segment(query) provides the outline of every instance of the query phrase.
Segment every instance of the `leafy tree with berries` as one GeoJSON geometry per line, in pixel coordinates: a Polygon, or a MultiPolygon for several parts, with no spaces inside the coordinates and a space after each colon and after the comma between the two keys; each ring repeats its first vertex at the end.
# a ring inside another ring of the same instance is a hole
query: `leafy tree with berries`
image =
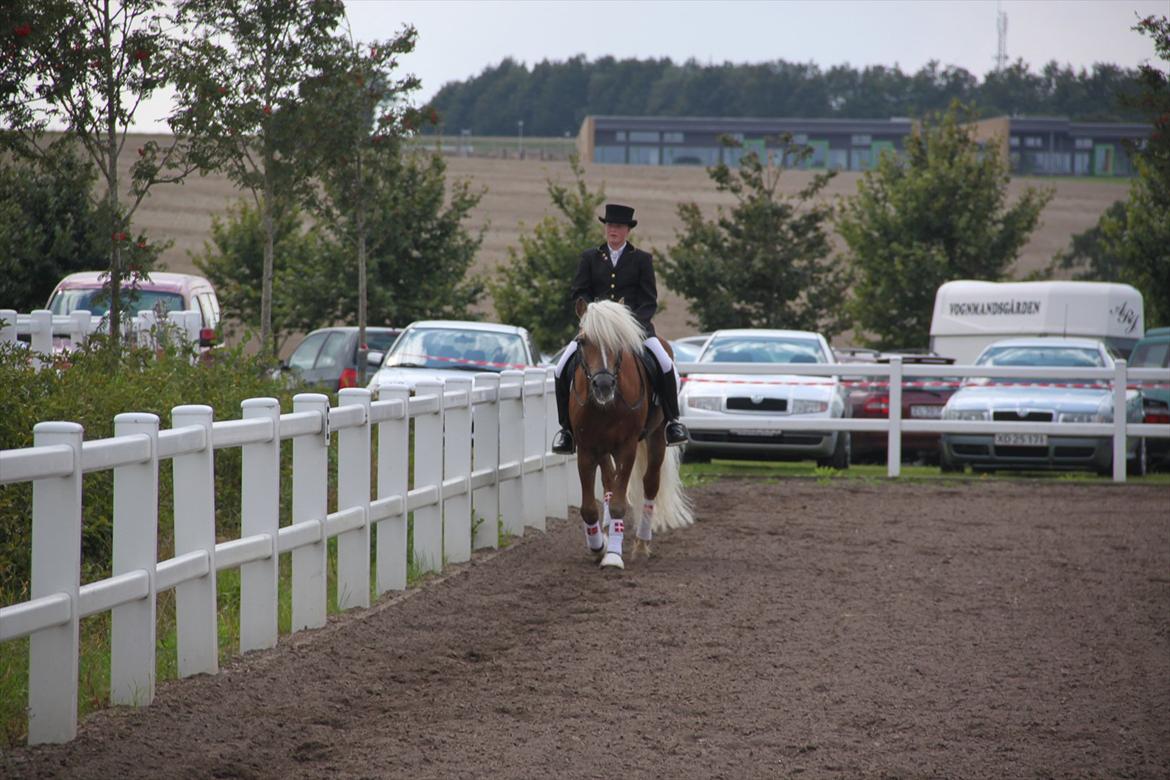
{"type": "Polygon", "coordinates": [[[277,211],[282,201],[291,202],[305,196],[312,181],[305,137],[305,98],[300,87],[316,78],[332,63],[336,45],[336,31],[345,14],[342,1],[289,2],[284,0],[177,0],[174,18],[184,40],[174,78],[177,110],[170,123],[173,130],[191,137],[191,158],[203,171],[218,170],[251,196],[260,214],[265,235],[261,293],[260,342],[263,351],[275,354],[278,339],[273,328],[273,289],[277,211]]]}
{"type": "Polygon", "coordinates": [[[9,0],[4,9],[10,21],[0,33],[0,142],[0,151],[51,170],[75,149],[97,169],[99,187],[90,191],[103,228],[110,300],[109,333],[116,336],[123,310],[123,284],[147,273],[162,249],[150,243],[144,233],[132,231],[133,215],[155,184],[180,181],[190,170],[181,135],[166,145],[151,141],[138,148],[128,183],[120,178],[119,160],[124,152],[129,128],[140,105],[167,82],[176,43],[165,21],[165,3],[161,0],[9,0]],[[64,128],[65,133],[47,133],[49,126],[64,128]]]}

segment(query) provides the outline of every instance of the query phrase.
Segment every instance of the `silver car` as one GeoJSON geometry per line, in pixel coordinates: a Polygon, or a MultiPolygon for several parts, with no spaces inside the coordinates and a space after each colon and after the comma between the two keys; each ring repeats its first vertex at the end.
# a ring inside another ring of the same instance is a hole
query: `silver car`
{"type": "Polygon", "coordinates": [[[375,390],[382,384],[401,383],[413,388],[419,381],[441,381],[447,378],[482,372],[501,372],[508,369],[521,370],[536,366],[536,352],[527,330],[514,326],[482,322],[437,320],[414,322],[400,335],[386,354],[380,367],[367,384],[370,390],[375,390]]]}
{"type": "MultiPolygon", "coordinates": [[[[942,413],[943,420],[1081,423],[1113,422],[1113,390],[1107,380],[1000,378],[971,378],[949,399],[942,413]]],[[[969,464],[974,470],[1015,469],[1045,470],[1090,469],[1104,475],[1112,474],[1112,438],[1005,432],[993,434],[943,433],[942,438],[941,467],[943,471],[960,471],[969,464]]],[[[999,366],[1113,368],[1114,360],[1100,340],[1079,338],[1037,337],[1003,340],[987,346],[975,361],[975,366],[999,366]]],[[[1144,452],[1140,450],[1140,438],[1128,440],[1127,457],[1131,473],[1143,473],[1145,468],[1144,452]]],[[[1129,422],[1140,422],[1142,413],[1140,395],[1133,391],[1127,391],[1125,415],[1129,422]]]]}
{"type": "Polygon", "coordinates": [[[682,423],[702,420],[709,425],[692,428],[684,456],[688,460],[706,460],[713,456],[788,459],[815,459],[819,465],[846,469],[851,461],[849,432],[757,429],[750,428],[752,418],[829,419],[846,416],[845,391],[837,377],[787,374],[784,366],[799,363],[834,363],[833,354],[821,333],[803,331],[744,329],[717,331],[710,336],[695,363],[774,363],[774,373],[762,374],[692,373],[685,378],[680,400],[682,423]],[[728,423],[726,430],[710,425],[711,421],[728,423]]]}

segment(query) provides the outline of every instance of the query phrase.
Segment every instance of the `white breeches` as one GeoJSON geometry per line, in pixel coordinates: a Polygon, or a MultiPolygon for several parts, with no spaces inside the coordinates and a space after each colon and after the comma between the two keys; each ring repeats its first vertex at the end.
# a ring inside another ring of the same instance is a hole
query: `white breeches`
{"type": "MultiPolygon", "coordinates": [[[[658,337],[654,336],[645,340],[645,346],[649,348],[654,355],[664,373],[673,370],[674,364],[658,337]]],[[[567,345],[556,365],[554,372],[559,378],[568,361],[577,350],[579,344],[574,340],[567,345]]]]}

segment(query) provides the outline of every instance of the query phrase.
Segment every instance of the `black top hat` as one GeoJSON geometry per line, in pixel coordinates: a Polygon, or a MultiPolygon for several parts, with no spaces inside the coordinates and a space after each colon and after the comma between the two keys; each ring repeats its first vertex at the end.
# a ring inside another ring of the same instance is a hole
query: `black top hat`
{"type": "Polygon", "coordinates": [[[627,224],[631,229],[637,226],[637,220],[633,219],[634,209],[625,205],[613,204],[606,204],[604,217],[599,217],[599,221],[603,223],[627,224]]]}

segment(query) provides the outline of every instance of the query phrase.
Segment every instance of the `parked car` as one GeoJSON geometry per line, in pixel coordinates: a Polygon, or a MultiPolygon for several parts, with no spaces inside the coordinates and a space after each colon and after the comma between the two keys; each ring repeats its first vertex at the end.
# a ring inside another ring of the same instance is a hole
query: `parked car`
{"type": "MultiPolygon", "coordinates": [[[[306,335],[282,367],[306,385],[319,386],[330,391],[359,386],[359,329],[355,326],[319,328],[306,335]]],[[[367,374],[373,374],[380,366],[385,353],[403,330],[389,327],[366,327],[367,374]]]]}
{"type": "Polygon", "coordinates": [[[403,383],[412,387],[420,381],[440,380],[454,376],[467,376],[469,372],[501,372],[508,369],[523,369],[537,366],[539,355],[526,329],[509,325],[467,321],[419,321],[409,325],[386,354],[379,370],[371,377],[368,386],[373,390],[383,383],[403,383]]]}
{"type": "MultiPolygon", "coordinates": [[[[958,378],[940,375],[928,377],[906,377],[902,384],[902,419],[940,419],[944,406],[960,385],[958,378]]],[[[860,377],[848,382],[849,417],[857,418],[888,418],[890,410],[890,385],[885,377],[860,377]]],[[[901,437],[902,460],[938,463],[940,435],[936,433],[902,432],[901,437]]],[[[888,454],[888,434],[880,431],[855,431],[852,435],[852,456],[854,461],[886,461],[888,454]]],[[[939,356],[906,354],[901,356],[904,365],[936,365],[941,367],[955,363],[953,358],[939,356]]],[[[889,363],[894,354],[881,353],[874,358],[873,363],[889,363]]]]}
{"type": "MultiPolygon", "coordinates": [[[[943,412],[943,419],[1074,423],[1111,422],[1114,418],[1113,391],[1107,380],[1068,380],[971,378],[948,400],[943,412]]],[[[962,470],[967,464],[976,470],[1013,469],[1091,469],[1106,475],[1112,473],[1112,437],[1068,436],[1007,432],[992,434],[942,434],[941,469],[947,471],[962,470]]],[[[1113,356],[1100,340],[1080,338],[1036,337],[997,341],[984,349],[973,364],[979,366],[1003,366],[1113,368],[1113,356]]],[[[1127,443],[1127,458],[1131,473],[1144,474],[1146,460],[1142,439],[1135,437],[1127,443]]],[[[1140,393],[1128,391],[1124,413],[1130,422],[1138,422],[1142,416],[1140,393]]]]}
{"type": "MultiPolygon", "coordinates": [[[[1150,329],[1138,342],[1131,353],[1129,365],[1135,368],[1170,368],[1170,327],[1150,329]]],[[[1143,404],[1143,422],[1156,424],[1170,424],[1170,388],[1163,382],[1138,382],[1143,404]]],[[[1149,465],[1170,468],[1170,439],[1147,437],[1144,441],[1149,465]]]]}
{"type": "Polygon", "coordinates": [[[692,429],[684,456],[689,460],[706,460],[713,456],[788,459],[815,458],[819,465],[846,468],[850,462],[850,437],[847,431],[792,431],[732,428],[731,424],[762,417],[795,419],[838,418],[848,415],[843,386],[837,377],[800,376],[784,373],[785,364],[835,362],[825,337],[815,332],[747,329],[715,331],[695,362],[709,364],[735,362],[775,363],[776,372],[762,375],[695,373],[687,376],[679,399],[683,423],[701,419],[729,422],[727,430],[692,429]]]}
{"type": "MultiPolygon", "coordinates": [[[[151,272],[148,278],[140,279],[135,285],[124,284],[122,290],[124,310],[132,316],[144,311],[155,311],[162,319],[170,311],[199,311],[201,316],[199,342],[201,347],[210,347],[216,342],[221,313],[217,295],[211,283],[203,277],[191,274],[164,272],[151,272]]],[[[109,311],[109,297],[104,288],[105,272],[92,271],[69,274],[60,281],[51,294],[46,306],[55,315],[66,315],[78,310],[88,310],[96,317],[104,317],[109,311]]]]}
{"type": "Polygon", "coordinates": [[[695,361],[701,352],[703,347],[710,338],[710,334],[699,334],[701,335],[691,336],[670,340],[670,344],[673,352],[675,361],[685,363],[695,361]]]}

